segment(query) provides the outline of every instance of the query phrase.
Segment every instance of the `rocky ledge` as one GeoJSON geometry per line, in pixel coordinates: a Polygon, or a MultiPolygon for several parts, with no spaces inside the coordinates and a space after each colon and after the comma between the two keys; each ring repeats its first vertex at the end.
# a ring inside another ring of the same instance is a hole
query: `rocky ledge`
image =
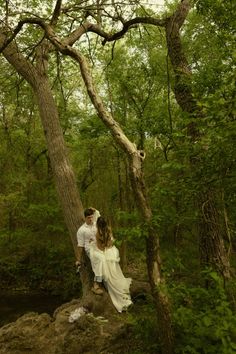
{"type": "MultiPolygon", "coordinates": [[[[28,353],[39,354],[99,354],[97,353],[109,354],[130,352],[129,347],[132,343],[131,336],[131,327],[128,320],[129,313],[118,314],[110,302],[108,294],[100,296],[92,295],[86,296],[86,300],[75,299],[68,303],[64,304],[57,309],[52,316],[46,313],[40,314],[33,312],[27,313],[14,322],[8,324],[0,328],[0,354],[24,354],[28,353]],[[78,313],[78,309],[84,310],[77,319],[70,315],[78,313]]],[[[136,288],[136,294],[144,293],[147,289],[141,288],[136,288]]]]}

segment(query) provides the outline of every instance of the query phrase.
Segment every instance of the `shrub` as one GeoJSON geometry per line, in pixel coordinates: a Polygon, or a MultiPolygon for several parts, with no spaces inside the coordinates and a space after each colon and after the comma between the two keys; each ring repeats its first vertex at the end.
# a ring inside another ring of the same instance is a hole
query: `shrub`
{"type": "Polygon", "coordinates": [[[178,284],[172,288],[174,303],[174,310],[173,317],[176,336],[176,353],[187,354],[196,354],[200,353],[205,354],[231,354],[236,353],[236,318],[232,310],[222,283],[220,277],[215,273],[211,271],[207,271],[205,275],[207,279],[211,284],[210,288],[206,289],[201,287],[193,287],[189,288],[185,285],[178,284]]]}

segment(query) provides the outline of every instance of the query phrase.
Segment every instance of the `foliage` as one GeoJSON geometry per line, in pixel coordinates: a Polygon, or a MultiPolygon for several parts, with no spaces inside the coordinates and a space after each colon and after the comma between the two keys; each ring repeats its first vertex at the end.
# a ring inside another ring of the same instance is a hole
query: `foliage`
{"type": "Polygon", "coordinates": [[[176,353],[214,353],[231,354],[236,352],[236,322],[234,313],[229,302],[220,277],[215,273],[210,270],[205,272],[205,279],[211,282],[211,286],[209,289],[198,287],[188,287],[183,283],[173,285],[171,291],[173,295],[174,309],[174,316],[173,316],[177,342],[176,353]]]}
{"type": "Polygon", "coordinates": [[[136,349],[135,354],[149,353],[150,354],[158,353],[160,350],[160,346],[158,342],[157,332],[156,327],[157,329],[156,317],[154,314],[155,309],[154,308],[150,298],[144,299],[146,300],[138,299],[135,303],[135,310],[130,309],[128,316],[128,323],[131,325],[132,337],[135,343],[139,343],[139,348],[136,349]]]}
{"type": "Polygon", "coordinates": [[[81,289],[80,280],[75,272],[73,254],[69,241],[66,244],[63,239],[59,239],[59,235],[49,236],[43,243],[39,235],[26,234],[19,232],[12,235],[10,241],[8,236],[1,235],[0,243],[1,247],[4,251],[1,255],[0,267],[1,279],[1,287],[8,289],[15,289],[19,291],[28,290],[38,290],[47,292],[55,295],[59,295],[67,299],[74,295],[79,296],[81,289]]]}
{"type": "MultiPolygon", "coordinates": [[[[221,227],[227,226],[227,235],[222,234],[229,250],[235,251],[236,208],[235,149],[235,40],[234,36],[235,20],[235,5],[233,1],[196,0],[182,32],[183,49],[186,54],[192,74],[192,90],[201,114],[196,124],[200,136],[193,142],[189,139],[187,129],[191,119],[180,110],[171,91],[174,84],[174,75],[169,65],[164,31],[155,27],[141,25],[136,27],[120,40],[103,46],[92,33],[87,33],[76,47],[90,59],[94,79],[97,84],[99,93],[109,110],[122,127],[130,140],[147,153],[143,166],[148,195],[153,212],[153,224],[160,239],[163,260],[162,271],[168,282],[173,301],[174,324],[176,331],[176,353],[216,353],[229,354],[235,352],[235,316],[219,278],[211,270],[204,274],[199,272],[198,232],[197,225],[199,209],[196,203],[196,195],[200,192],[215,191],[217,206],[221,215],[221,227]],[[189,162],[195,156],[200,162],[194,170],[189,162]],[[208,289],[201,287],[205,278],[211,285],[208,289]]],[[[0,62],[0,136],[1,140],[0,155],[1,172],[0,181],[0,271],[2,286],[19,288],[23,285],[32,289],[43,289],[69,298],[80,293],[80,283],[74,271],[74,261],[52,177],[51,166],[34,96],[26,84],[1,57],[0,62]]],[[[58,53],[50,53],[48,75],[56,102],[65,139],[75,172],[83,204],[95,206],[110,219],[118,247],[127,240],[129,264],[144,262],[146,233],[131,190],[127,159],[116,145],[107,129],[99,120],[85,92],[78,66],[58,53]]],[[[148,352],[158,352],[153,304],[134,304],[141,309],[140,314],[130,313],[130,319],[137,341],[143,340],[148,352]]],[[[37,26],[23,26],[16,40],[21,51],[34,62],[35,51],[42,38],[42,31],[37,26]]],[[[66,35],[80,24],[85,12],[77,9],[71,0],[73,22],[65,11],[57,27],[59,34],[66,35]]],[[[31,10],[37,17],[49,19],[52,11],[52,1],[42,7],[37,0],[28,1],[27,16],[31,10]]],[[[24,16],[24,7],[17,11],[17,5],[8,4],[9,26],[13,28],[18,20],[24,16]]],[[[137,1],[124,16],[153,14],[156,10],[140,6],[137,1]]],[[[110,7],[103,22],[108,29],[113,20],[108,18],[110,7]]],[[[168,5],[168,14],[173,13],[177,0],[168,5]]],[[[0,1],[1,9],[5,8],[5,3],[0,1]]],[[[113,23],[113,31],[119,26],[113,23]]]]}

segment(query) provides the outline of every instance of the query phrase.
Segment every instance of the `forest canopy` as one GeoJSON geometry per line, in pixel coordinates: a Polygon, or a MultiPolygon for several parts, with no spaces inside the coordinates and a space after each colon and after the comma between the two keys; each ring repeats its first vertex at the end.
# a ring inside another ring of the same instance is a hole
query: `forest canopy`
{"type": "MultiPolygon", "coordinates": [[[[113,0],[49,1],[45,4],[36,0],[10,2],[1,0],[0,45],[0,135],[1,139],[0,156],[1,171],[0,182],[0,240],[1,250],[0,271],[3,289],[17,287],[36,288],[62,294],[67,298],[82,292],[83,283],[78,283],[73,267],[76,250],[76,232],[83,219],[83,208],[92,205],[108,218],[112,226],[124,269],[130,274],[134,269],[150,283],[152,298],[148,303],[157,317],[158,349],[165,353],[190,353],[234,353],[236,348],[235,305],[235,285],[236,209],[235,142],[236,130],[235,107],[235,5],[232,1],[209,0],[155,1],[117,1],[113,0]],[[58,274],[63,274],[66,280],[62,285],[58,274]]],[[[147,336],[154,330],[146,327],[147,336]]]]}

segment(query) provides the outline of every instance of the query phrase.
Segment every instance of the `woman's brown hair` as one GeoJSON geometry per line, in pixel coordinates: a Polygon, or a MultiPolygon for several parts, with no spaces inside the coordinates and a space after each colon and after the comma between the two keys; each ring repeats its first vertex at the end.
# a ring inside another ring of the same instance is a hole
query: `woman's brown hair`
{"type": "Polygon", "coordinates": [[[97,232],[96,237],[97,245],[99,249],[103,250],[112,246],[112,234],[111,229],[104,218],[103,217],[99,217],[97,220],[97,232]]]}

